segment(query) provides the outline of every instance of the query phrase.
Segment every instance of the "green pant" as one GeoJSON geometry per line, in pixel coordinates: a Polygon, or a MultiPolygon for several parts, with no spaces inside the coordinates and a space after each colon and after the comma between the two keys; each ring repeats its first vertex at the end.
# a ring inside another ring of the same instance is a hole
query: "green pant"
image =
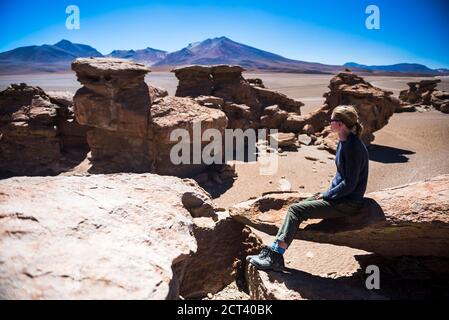
{"type": "Polygon", "coordinates": [[[309,198],[298,203],[294,204],[289,207],[283,224],[280,228],[276,236],[276,241],[282,241],[290,245],[294,238],[295,234],[299,227],[300,223],[308,219],[325,219],[349,216],[360,212],[363,206],[363,202],[344,199],[334,200],[316,200],[312,197],[309,198]]]}

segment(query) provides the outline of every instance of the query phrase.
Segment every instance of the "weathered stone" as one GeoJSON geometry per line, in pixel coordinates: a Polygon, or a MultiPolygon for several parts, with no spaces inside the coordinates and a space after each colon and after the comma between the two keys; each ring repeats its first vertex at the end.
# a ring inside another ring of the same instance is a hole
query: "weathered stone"
{"type": "Polygon", "coordinates": [[[299,136],[298,134],[298,142],[304,145],[310,145],[312,142],[312,138],[308,135],[304,134],[300,134],[299,136]]]}
{"type": "Polygon", "coordinates": [[[104,130],[112,131],[145,138],[148,134],[149,110],[151,104],[150,89],[144,80],[145,74],[150,71],[143,65],[123,59],[103,58],[78,58],[72,64],[72,69],[76,72],[78,79],[84,86],[75,93],[74,104],[76,119],[80,124],[104,130]]]}
{"type": "Polygon", "coordinates": [[[266,107],[263,112],[263,114],[260,118],[260,125],[264,128],[273,129],[277,129],[281,127],[283,123],[288,117],[288,113],[285,111],[280,109],[278,105],[274,105],[272,106],[266,107]]]}
{"type": "Polygon", "coordinates": [[[225,107],[235,105],[240,106],[245,105],[248,111],[244,113],[231,111],[226,115],[229,119],[229,128],[236,129],[236,128],[245,129],[249,127],[253,128],[264,127],[266,123],[271,124],[268,118],[264,117],[261,122],[261,117],[266,116],[264,113],[265,108],[274,105],[278,105],[279,109],[288,112],[300,115],[300,108],[303,104],[280,93],[266,89],[259,85],[255,85],[242,77],[242,72],[244,69],[238,66],[220,65],[213,66],[191,66],[180,68],[173,70],[179,81],[176,96],[186,96],[197,97],[203,95],[210,95],[222,98],[225,103],[225,107]]]}
{"type": "MultiPolygon", "coordinates": [[[[155,168],[157,173],[184,176],[199,174],[206,166],[201,159],[200,163],[182,164],[174,165],[170,159],[171,148],[180,141],[173,141],[169,138],[174,129],[185,129],[189,133],[190,141],[187,142],[192,156],[193,140],[194,139],[193,133],[194,123],[201,125],[200,131],[201,135],[200,140],[205,130],[210,129],[217,129],[223,138],[225,129],[227,125],[227,119],[225,115],[221,110],[204,107],[194,100],[190,98],[182,97],[165,97],[156,101],[151,107],[152,119],[152,129],[154,150],[157,150],[155,161],[155,168]]],[[[201,151],[207,145],[211,141],[201,141],[201,151]]]]}
{"type": "Polygon", "coordinates": [[[12,178],[0,181],[0,281],[0,298],[5,299],[169,299],[178,298],[182,273],[186,266],[181,263],[198,247],[191,232],[193,222],[189,212],[182,206],[181,197],[186,192],[200,192],[200,190],[187,185],[178,178],[148,174],[115,174],[86,176],[58,177],[12,178]],[[176,262],[180,274],[173,274],[172,267],[176,262]]]}
{"type": "Polygon", "coordinates": [[[156,99],[168,96],[168,92],[167,90],[156,86],[150,85],[148,85],[149,89],[150,97],[152,102],[156,99]]]}
{"type": "Polygon", "coordinates": [[[280,129],[284,132],[292,132],[297,133],[301,131],[304,127],[306,124],[306,120],[305,122],[304,116],[301,116],[294,113],[288,113],[288,116],[282,124],[281,123],[280,129]]]}
{"type": "Polygon", "coordinates": [[[289,133],[277,132],[279,133],[269,135],[271,136],[269,137],[273,139],[276,141],[278,146],[282,148],[285,147],[294,147],[296,146],[297,138],[295,134],[293,133],[289,133]]]}
{"type": "Polygon", "coordinates": [[[437,90],[432,93],[431,98],[431,103],[434,108],[444,113],[449,113],[449,92],[439,91],[437,90]]]}
{"type": "Polygon", "coordinates": [[[73,119],[73,115],[70,111],[69,97],[56,97],[54,92],[51,97],[38,87],[27,86],[23,83],[19,85],[13,84],[0,93],[0,153],[1,171],[19,175],[51,174],[57,172],[58,164],[63,157],[62,152],[72,147],[86,147],[86,142],[85,128],[81,126],[73,119]]]}
{"type": "Polygon", "coordinates": [[[401,91],[399,95],[399,99],[405,102],[412,104],[421,104],[430,105],[430,96],[436,88],[438,84],[442,80],[438,79],[428,79],[426,80],[422,80],[418,82],[411,82],[407,83],[410,89],[401,91]]]}
{"type": "MultiPolygon", "coordinates": [[[[100,58],[102,59],[77,59],[73,64],[73,68],[77,73],[79,80],[86,86],[77,91],[75,98],[75,113],[80,122],[90,127],[87,135],[95,172],[153,172],[181,176],[191,176],[197,174],[206,167],[201,156],[200,162],[190,157],[190,162],[178,164],[171,160],[171,149],[180,142],[170,138],[175,129],[185,129],[189,134],[187,145],[191,154],[194,139],[201,139],[205,129],[218,129],[222,135],[227,125],[226,115],[220,110],[201,105],[198,101],[188,97],[168,97],[161,89],[147,86],[144,80],[145,73],[149,71],[145,66],[125,60],[100,58]],[[193,133],[194,122],[201,125],[200,136],[194,138],[193,133]],[[94,79],[90,78],[95,74],[94,79]]],[[[221,98],[209,97],[200,101],[216,101],[221,98]]],[[[201,151],[211,141],[201,141],[201,151]]]]}
{"type": "Polygon", "coordinates": [[[222,109],[224,105],[224,100],[221,98],[213,96],[199,96],[195,98],[195,102],[196,101],[202,105],[205,106],[217,109],[222,109]]]}
{"type": "MultiPolygon", "coordinates": [[[[367,194],[365,198],[365,208],[358,214],[351,217],[324,220],[320,222],[311,220],[305,222],[300,231],[295,236],[300,239],[348,246],[387,256],[428,256],[449,257],[449,175],[442,175],[424,181],[382,190],[367,194]]],[[[238,221],[270,234],[275,234],[283,221],[289,205],[293,203],[304,199],[310,195],[299,193],[294,194],[273,194],[238,204],[230,209],[230,214],[238,221]]]]}
{"type": "Polygon", "coordinates": [[[302,132],[308,134],[316,134],[322,131],[328,138],[326,149],[335,153],[334,145],[335,147],[338,141],[331,142],[330,139],[335,138],[335,135],[327,135],[330,131],[329,120],[335,107],[342,105],[352,105],[357,110],[360,121],[364,128],[361,138],[367,146],[374,140],[374,132],[379,130],[387,124],[389,119],[400,106],[399,100],[391,96],[392,92],[386,91],[373,86],[362,78],[351,72],[341,72],[331,79],[329,87],[330,91],[324,94],[326,100],[324,105],[319,109],[304,116],[306,125],[303,127],[302,132]]]}
{"type": "Polygon", "coordinates": [[[197,241],[198,248],[196,252],[187,258],[185,265],[185,271],[182,276],[182,280],[180,284],[180,290],[181,296],[188,299],[205,297],[209,293],[216,293],[243,275],[243,267],[246,255],[254,254],[260,250],[261,242],[250,230],[250,229],[230,218],[226,212],[221,212],[217,222],[210,218],[194,218],[193,233],[197,241]]]}

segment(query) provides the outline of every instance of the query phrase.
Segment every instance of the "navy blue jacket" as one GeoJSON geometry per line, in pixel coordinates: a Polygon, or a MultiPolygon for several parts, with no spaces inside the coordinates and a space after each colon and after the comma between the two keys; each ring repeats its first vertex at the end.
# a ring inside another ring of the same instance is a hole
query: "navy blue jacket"
{"type": "Polygon", "coordinates": [[[337,172],[328,190],[323,193],[323,200],[349,199],[348,200],[362,201],[365,192],[367,187],[369,157],[367,149],[365,145],[354,133],[350,132],[346,141],[339,141],[336,152],[335,162],[337,167],[337,172]]]}

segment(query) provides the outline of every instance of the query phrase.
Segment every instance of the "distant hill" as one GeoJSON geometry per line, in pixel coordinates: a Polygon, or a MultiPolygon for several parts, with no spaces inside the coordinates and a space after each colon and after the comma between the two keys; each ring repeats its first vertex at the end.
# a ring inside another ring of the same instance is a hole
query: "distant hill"
{"type": "Polygon", "coordinates": [[[149,47],[144,49],[138,50],[115,50],[105,56],[110,57],[128,59],[134,60],[134,61],[145,64],[150,66],[163,59],[167,56],[168,52],[166,51],[155,49],[149,47]]]}
{"type": "Polygon", "coordinates": [[[101,57],[103,55],[95,49],[87,45],[73,43],[67,40],[62,40],[53,45],[29,46],[17,48],[6,52],[0,53],[0,73],[4,74],[13,73],[44,72],[53,72],[67,70],[70,66],[71,61],[79,57],[101,57]]]}
{"type": "MultiPolygon", "coordinates": [[[[404,63],[386,66],[371,66],[350,62],[342,66],[338,65],[332,65],[289,59],[279,55],[240,43],[234,41],[224,36],[193,43],[177,51],[169,52],[148,47],[140,50],[115,50],[105,56],[129,59],[151,66],[152,70],[169,70],[177,67],[194,64],[208,65],[217,64],[232,64],[239,65],[250,71],[284,72],[295,73],[334,74],[347,68],[362,75],[428,76],[449,75],[449,69],[439,69],[433,70],[421,64],[404,63]]],[[[73,43],[67,40],[62,40],[52,45],[30,46],[22,47],[0,53],[0,74],[12,74],[66,71],[70,69],[70,62],[79,57],[102,57],[103,55],[93,47],[83,44],[73,43]]]]}
{"type": "Polygon", "coordinates": [[[174,67],[192,64],[210,65],[215,64],[237,64],[249,70],[258,70],[288,72],[319,73],[334,73],[343,69],[341,66],[328,65],[324,64],[307,62],[289,59],[276,54],[258,49],[244,44],[238,43],[226,37],[220,37],[209,39],[199,42],[192,43],[180,50],[170,53],[162,60],[154,64],[154,67],[174,67]]]}
{"type": "Polygon", "coordinates": [[[426,75],[436,76],[437,75],[449,74],[449,70],[445,69],[437,69],[433,70],[424,65],[420,64],[408,63],[402,63],[390,65],[374,65],[370,66],[356,63],[352,62],[349,62],[344,64],[345,67],[354,68],[354,67],[367,70],[374,71],[392,72],[399,73],[426,75]]]}

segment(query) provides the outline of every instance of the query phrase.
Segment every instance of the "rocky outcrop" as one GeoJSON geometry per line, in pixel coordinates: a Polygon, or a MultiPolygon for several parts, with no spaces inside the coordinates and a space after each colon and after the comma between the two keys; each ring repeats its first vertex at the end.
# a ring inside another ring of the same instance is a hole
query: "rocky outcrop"
{"type": "Polygon", "coordinates": [[[124,171],[149,172],[153,170],[152,163],[155,156],[151,141],[151,133],[148,129],[148,124],[151,120],[149,110],[151,103],[149,88],[144,81],[144,77],[149,70],[144,66],[127,60],[98,58],[83,58],[75,60],[72,64],[72,68],[76,73],[78,79],[84,86],[76,92],[74,98],[75,114],[78,122],[89,127],[87,134],[88,143],[91,150],[91,160],[95,163],[100,163],[105,160],[110,163],[108,168],[124,171]]]}
{"type": "Polygon", "coordinates": [[[441,91],[434,91],[431,95],[431,99],[430,101],[432,106],[436,109],[444,113],[449,113],[449,92],[441,91]]]}
{"type": "Polygon", "coordinates": [[[239,66],[220,65],[210,66],[204,66],[194,65],[173,70],[179,81],[176,96],[184,96],[197,97],[202,95],[207,96],[215,96],[224,99],[224,104],[222,108],[229,120],[229,128],[238,128],[242,129],[263,127],[268,128],[284,129],[283,122],[290,116],[299,116],[302,103],[298,101],[291,99],[282,94],[271,90],[265,89],[260,79],[252,79],[248,80],[243,78],[242,73],[245,70],[239,66]],[[269,117],[275,117],[275,120],[270,120],[269,117]],[[265,109],[272,106],[271,110],[265,109]]]}
{"type": "Polygon", "coordinates": [[[176,178],[153,175],[134,175],[118,174],[89,176],[21,178],[12,178],[0,181],[1,206],[0,211],[1,228],[0,237],[0,295],[2,299],[157,299],[177,298],[180,282],[172,272],[172,264],[185,260],[189,253],[196,250],[196,241],[191,233],[192,221],[190,214],[181,204],[181,194],[194,190],[176,178]]]}
{"type": "MultiPolygon", "coordinates": [[[[180,141],[171,141],[170,136],[173,131],[177,129],[185,129],[189,134],[190,140],[187,147],[192,150],[194,135],[194,124],[201,124],[199,132],[202,136],[207,129],[217,129],[224,138],[224,131],[227,125],[227,119],[224,113],[218,109],[208,108],[200,104],[196,101],[190,98],[180,97],[165,97],[155,101],[151,107],[151,113],[152,121],[150,125],[155,153],[155,157],[154,161],[156,173],[182,176],[198,174],[206,168],[202,161],[195,163],[185,164],[174,165],[170,159],[170,153],[173,146],[180,141]]],[[[201,141],[201,151],[211,141],[201,141]]]]}
{"type": "Polygon", "coordinates": [[[331,133],[329,122],[333,109],[340,105],[353,105],[358,112],[360,121],[364,127],[364,131],[361,138],[367,146],[374,140],[374,132],[379,130],[387,124],[389,119],[400,105],[399,100],[393,97],[392,93],[373,86],[362,78],[351,72],[341,72],[331,79],[329,87],[330,91],[324,94],[325,99],[325,104],[317,110],[305,116],[302,131],[308,134],[314,134],[328,141],[323,146],[328,150],[335,153],[335,148],[337,144],[337,136],[331,133]]]}
{"type": "Polygon", "coordinates": [[[190,98],[168,97],[164,91],[155,87],[148,86],[144,80],[145,74],[150,71],[146,66],[126,60],[107,58],[86,58],[75,60],[72,65],[73,70],[77,73],[78,80],[85,86],[78,90],[74,98],[76,116],[79,122],[89,127],[87,137],[91,152],[91,158],[95,172],[153,172],[173,175],[184,176],[196,174],[206,166],[201,162],[193,164],[174,164],[170,159],[170,149],[179,141],[170,141],[170,133],[177,129],[187,129],[190,135],[189,148],[193,142],[192,130],[194,122],[202,122],[201,135],[207,128],[216,128],[222,133],[227,124],[226,116],[222,111],[209,108],[190,98]]]}
{"type": "Polygon", "coordinates": [[[257,249],[259,242],[244,226],[225,216],[216,217],[216,209],[207,193],[192,180],[152,174],[111,174],[103,175],[8,178],[0,181],[0,299],[177,299],[180,294],[185,297],[201,297],[208,293],[215,293],[233,281],[241,270],[243,257],[257,249]],[[197,218],[191,216],[199,212],[201,216],[197,218]]]}
{"type": "Polygon", "coordinates": [[[427,79],[416,82],[411,82],[407,83],[410,89],[401,91],[399,97],[405,104],[409,104],[411,106],[408,108],[419,106],[417,105],[426,106],[432,106],[436,109],[444,113],[449,113],[449,93],[443,91],[437,90],[437,85],[442,81],[439,79],[427,79]]]}
{"type": "Polygon", "coordinates": [[[440,79],[426,79],[428,80],[423,80],[416,82],[410,82],[406,84],[409,86],[409,90],[404,90],[400,92],[399,97],[402,101],[412,104],[421,104],[428,105],[430,104],[431,94],[436,90],[437,86],[441,81],[440,79]]]}
{"type": "Polygon", "coordinates": [[[226,212],[219,212],[217,221],[209,217],[195,218],[193,222],[193,233],[197,241],[197,251],[186,260],[180,283],[180,292],[181,296],[187,299],[192,299],[204,297],[209,293],[215,293],[221,290],[237,278],[243,278],[244,264],[246,256],[252,254],[256,254],[260,249],[261,245],[261,241],[252,233],[250,229],[230,218],[226,212]]]}
{"type": "MultiPolygon", "coordinates": [[[[365,198],[365,207],[360,213],[352,217],[315,221],[311,220],[304,223],[296,234],[297,238],[305,240],[353,247],[386,256],[426,256],[449,257],[449,175],[442,175],[431,179],[367,194],[365,198]]],[[[230,209],[231,216],[238,221],[270,234],[275,234],[282,223],[289,205],[306,198],[309,194],[293,193],[271,194],[236,205],[230,209]]]]}
{"type": "Polygon", "coordinates": [[[71,148],[86,148],[86,130],[74,118],[70,95],[63,93],[46,94],[41,88],[29,86],[22,84],[13,84],[0,93],[0,171],[21,175],[50,174],[55,172],[58,163],[63,157],[63,153],[71,148]]]}

